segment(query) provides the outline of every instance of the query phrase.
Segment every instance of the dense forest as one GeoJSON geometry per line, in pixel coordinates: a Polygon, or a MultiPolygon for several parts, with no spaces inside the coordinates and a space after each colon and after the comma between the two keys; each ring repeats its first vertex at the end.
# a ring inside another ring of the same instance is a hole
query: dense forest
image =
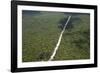
{"type": "Polygon", "coordinates": [[[73,13],[57,12],[53,12],[35,11],[25,11],[24,9],[22,19],[22,60],[23,62],[40,61],[48,61],[48,60],[50,57],[58,40],[60,34],[68,18],[68,16],[72,16],[69,22],[63,35],[61,43],[57,52],[53,60],[70,60],[85,59],[89,59],[90,57],[90,15],[85,13],[73,13]]]}

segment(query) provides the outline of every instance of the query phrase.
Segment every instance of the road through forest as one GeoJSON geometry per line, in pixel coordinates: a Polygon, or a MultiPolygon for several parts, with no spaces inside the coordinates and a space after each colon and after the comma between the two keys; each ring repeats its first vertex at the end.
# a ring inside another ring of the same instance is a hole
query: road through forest
{"type": "Polygon", "coordinates": [[[53,59],[55,56],[60,44],[62,39],[62,37],[67,25],[71,18],[71,16],[68,16],[68,19],[65,24],[62,30],[57,43],[55,48],[54,49],[54,50],[51,56],[50,55],[50,59],[48,61],[54,60],[53,59]]]}

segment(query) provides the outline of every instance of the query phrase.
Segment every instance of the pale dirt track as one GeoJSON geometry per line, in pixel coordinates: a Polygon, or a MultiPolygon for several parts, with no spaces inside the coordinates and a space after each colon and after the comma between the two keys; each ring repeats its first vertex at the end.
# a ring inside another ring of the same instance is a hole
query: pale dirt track
{"type": "Polygon", "coordinates": [[[60,44],[62,39],[63,34],[69,21],[71,18],[71,16],[69,16],[67,21],[66,22],[64,27],[63,30],[62,30],[57,43],[55,48],[54,49],[54,50],[51,56],[50,55],[50,59],[48,61],[54,60],[53,59],[55,56],[60,44]]]}

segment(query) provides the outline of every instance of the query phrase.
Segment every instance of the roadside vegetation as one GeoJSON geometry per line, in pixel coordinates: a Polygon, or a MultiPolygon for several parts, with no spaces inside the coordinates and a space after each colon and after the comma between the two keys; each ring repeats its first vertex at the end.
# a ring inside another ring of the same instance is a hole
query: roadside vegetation
{"type": "Polygon", "coordinates": [[[23,11],[22,22],[22,61],[24,62],[41,61],[48,61],[48,60],[52,54],[52,53],[57,42],[60,34],[65,23],[66,22],[69,15],[72,15],[71,21],[67,24],[69,25],[67,26],[63,36],[62,39],[60,46],[53,60],[66,60],[83,59],[89,59],[90,57],[90,24],[90,15],[88,14],[76,14],[68,13],[52,12],[28,11],[23,11]]]}
{"type": "Polygon", "coordinates": [[[89,22],[90,18],[89,14],[78,14],[76,15],[72,15],[71,21],[69,22],[69,26],[67,26],[67,29],[66,29],[62,38],[62,41],[55,57],[54,60],[72,60],[76,59],[74,60],[81,59],[89,59],[90,57],[90,20],[89,22]]]}
{"type": "Polygon", "coordinates": [[[34,15],[29,14],[31,15],[28,14],[30,13],[23,14],[23,20],[22,24],[23,26],[22,30],[23,34],[22,39],[23,37],[22,41],[23,39],[22,45],[23,43],[23,60],[24,62],[37,61],[45,61],[49,59],[57,42],[58,38],[58,37],[60,34],[61,30],[59,30],[58,26],[58,22],[64,17],[65,17],[63,13],[46,12],[36,13],[34,12],[34,15]]]}

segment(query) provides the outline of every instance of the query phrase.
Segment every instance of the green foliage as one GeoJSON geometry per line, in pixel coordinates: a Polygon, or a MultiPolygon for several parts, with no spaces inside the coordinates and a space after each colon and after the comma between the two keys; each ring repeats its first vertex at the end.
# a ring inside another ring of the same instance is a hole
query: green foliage
{"type": "Polygon", "coordinates": [[[62,13],[46,12],[41,12],[41,14],[37,15],[39,14],[32,16],[34,15],[30,16],[27,16],[23,15],[23,20],[22,24],[23,22],[22,26],[23,24],[22,33],[23,31],[22,39],[23,55],[23,60],[24,62],[37,61],[41,61],[45,60],[44,61],[49,59],[57,42],[58,38],[58,37],[60,34],[61,30],[59,30],[58,25],[58,21],[60,21],[64,16],[64,14],[62,13]]]}
{"type": "MultiPolygon", "coordinates": [[[[31,14],[25,15],[27,14],[23,13],[22,20],[22,61],[24,62],[41,61],[47,61],[50,57],[51,56],[55,46],[58,40],[60,34],[62,30],[63,29],[59,28],[59,25],[61,25],[60,21],[61,21],[68,16],[70,15],[66,13],[52,12],[41,12],[35,13],[37,12],[33,12],[31,12],[36,14],[29,15],[31,14]]],[[[66,28],[65,32],[64,32],[62,40],[59,48],[56,55],[55,56],[54,60],[66,60],[83,59],[89,59],[90,57],[90,27],[90,23],[89,19],[91,17],[87,14],[80,14],[74,15],[76,14],[69,14],[73,16],[72,17],[70,21],[68,26],[66,28]]]]}
{"type": "Polygon", "coordinates": [[[81,59],[89,59],[90,57],[90,16],[87,14],[82,14],[84,15],[80,14],[76,16],[72,16],[71,21],[72,21],[71,24],[73,27],[74,28],[66,29],[66,31],[64,33],[61,44],[58,51],[57,52],[57,53],[54,60],[66,60],[81,59]],[[75,19],[76,18],[79,17],[77,18],[79,19],[74,21],[73,18],[75,19]]]}

